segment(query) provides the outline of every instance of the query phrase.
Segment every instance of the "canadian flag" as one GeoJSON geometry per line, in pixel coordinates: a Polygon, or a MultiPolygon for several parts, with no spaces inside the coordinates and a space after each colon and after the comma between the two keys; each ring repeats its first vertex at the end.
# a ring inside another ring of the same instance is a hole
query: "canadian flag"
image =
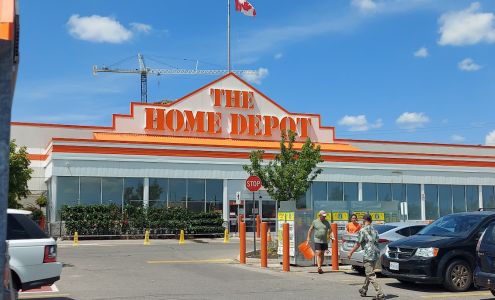
{"type": "Polygon", "coordinates": [[[235,0],[235,3],[236,11],[239,11],[243,13],[244,15],[249,16],[256,16],[256,11],[255,9],[248,1],[244,0],[235,0]]]}

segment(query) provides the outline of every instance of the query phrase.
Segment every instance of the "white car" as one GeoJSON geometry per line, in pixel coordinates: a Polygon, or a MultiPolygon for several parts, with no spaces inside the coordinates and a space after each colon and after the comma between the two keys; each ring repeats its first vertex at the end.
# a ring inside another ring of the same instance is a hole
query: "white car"
{"type": "Polygon", "coordinates": [[[17,291],[21,289],[26,290],[52,284],[61,278],[62,264],[57,261],[57,248],[56,241],[52,238],[48,237],[29,216],[31,212],[22,210],[7,209],[7,234],[8,250],[10,257],[9,263],[14,287],[17,291]]]}

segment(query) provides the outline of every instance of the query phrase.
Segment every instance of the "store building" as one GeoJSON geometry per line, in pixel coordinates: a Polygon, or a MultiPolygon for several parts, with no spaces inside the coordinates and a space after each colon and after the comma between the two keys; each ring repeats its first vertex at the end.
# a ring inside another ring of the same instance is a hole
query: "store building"
{"type": "MultiPolygon", "coordinates": [[[[49,218],[52,222],[58,220],[60,207],[65,204],[90,204],[103,203],[182,206],[195,211],[221,211],[225,220],[235,220],[237,212],[252,212],[252,196],[244,187],[244,181],[247,177],[241,166],[247,164],[250,151],[263,148],[270,158],[279,150],[280,130],[291,129],[297,133],[297,148],[308,137],[321,147],[323,170],[304,197],[297,201],[298,208],[333,211],[365,211],[382,212],[386,219],[407,218],[411,220],[430,220],[453,212],[472,211],[482,207],[495,207],[495,147],[464,145],[358,140],[336,138],[334,127],[323,126],[319,114],[291,113],[234,74],[228,74],[170,104],[130,103],[130,115],[114,114],[110,127],[43,124],[12,122],[12,137],[18,144],[27,146],[34,171],[29,187],[33,191],[47,191],[49,196],[49,218]],[[246,206],[235,205],[235,198],[239,190],[246,206]]],[[[264,220],[275,220],[276,203],[263,191],[254,196],[264,220]]]]}

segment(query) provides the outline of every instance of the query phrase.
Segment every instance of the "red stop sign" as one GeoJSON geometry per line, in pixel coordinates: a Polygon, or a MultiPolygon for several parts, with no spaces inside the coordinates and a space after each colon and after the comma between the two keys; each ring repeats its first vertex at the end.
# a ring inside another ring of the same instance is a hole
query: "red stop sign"
{"type": "Polygon", "coordinates": [[[257,191],[261,188],[262,184],[261,179],[257,176],[251,176],[249,177],[248,177],[245,184],[247,189],[252,192],[256,192],[257,191]]]}

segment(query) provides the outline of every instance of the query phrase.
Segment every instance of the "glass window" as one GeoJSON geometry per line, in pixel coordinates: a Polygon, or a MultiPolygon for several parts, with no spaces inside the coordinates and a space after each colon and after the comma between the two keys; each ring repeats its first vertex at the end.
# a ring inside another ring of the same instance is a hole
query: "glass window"
{"type": "Polygon", "coordinates": [[[7,235],[6,240],[33,239],[43,239],[48,238],[46,234],[42,231],[38,225],[26,215],[20,214],[12,214],[8,213],[7,216],[7,235]]]}
{"type": "Polygon", "coordinates": [[[362,186],[362,191],[363,201],[377,201],[377,185],[374,183],[363,183],[362,186]]]}
{"type": "Polygon", "coordinates": [[[88,205],[101,204],[101,177],[80,177],[80,205],[88,205]]]}
{"type": "Polygon", "coordinates": [[[410,228],[408,227],[406,227],[396,231],[396,233],[401,235],[405,237],[409,237],[411,235],[410,228]]]}
{"type": "Polygon", "coordinates": [[[206,179],[206,211],[208,212],[212,211],[223,212],[223,180],[211,179],[206,179]]]}
{"type": "Polygon", "coordinates": [[[419,184],[407,184],[406,187],[407,202],[408,214],[408,219],[413,220],[420,220],[422,219],[421,212],[421,188],[419,184]]]}
{"type": "Polygon", "coordinates": [[[327,183],[325,182],[313,182],[311,186],[312,196],[312,198],[314,202],[327,201],[327,183]]]}
{"type": "Polygon", "coordinates": [[[459,236],[466,236],[470,234],[483,220],[487,216],[483,215],[454,215],[450,214],[452,215],[447,215],[440,218],[420,231],[418,234],[425,235],[432,235],[452,237],[459,236]]]}
{"type": "Polygon", "coordinates": [[[379,234],[381,234],[388,231],[393,229],[397,227],[398,226],[388,225],[375,225],[373,226],[379,234]]]}
{"type": "Polygon", "coordinates": [[[188,210],[195,212],[205,212],[205,179],[189,179],[188,181],[187,206],[188,210]]]}
{"type": "Polygon", "coordinates": [[[438,196],[438,186],[436,185],[425,185],[425,205],[426,219],[430,220],[434,220],[438,218],[439,217],[438,196]]]}
{"type": "Polygon", "coordinates": [[[402,202],[406,201],[406,185],[404,184],[392,184],[392,199],[396,201],[402,202]]]}
{"type": "Polygon", "coordinates": [[[452,213],[452,189],[451,185],[439,185],[438,187],[439,203],[439,210],[440,216],[444,216],[452,213]]]}
{"type": "Polygon", "coordinates": [[[262,218],[276,218],[276,211],[275,204],[276,206],[276,201],[262,201],[262,218]]]}
{"type": "Polygon", "coordinates": [[[343,201],[343,183],[341,182],[328,182],[328,200],[331,201],[343,201]]]}
{"type": "Polygon", "coordinates": [[[137,206],[142,206],[143,204],[143,196],[144,186],[143,188],[144,179],[142,178],[124,178],[124,202],[125,204],[129,204],[137,206]]]}
{"type": "Polygon", "coordinates": [[[57,216],[60,208],[64,205],[79,205],[79,177],[57,177],[57,216]]]}
{"type": "Polygon", "coordinates": [[[344,200],[347,201],[358,201],[358,183],[352,182],[347,182],[345,183],[344,184],[344,200]]]}
{"type": "Polygon", "coordinates": [[[123,187],[123,178],[116,178],[102,177],[102,204],[115,204],[122,207],[123,187]]]}
{"type": "Polygon", "coordinates": [[[477,211],[479,208],[479,191],[478,186],[466,186],[466,197],[467,211],[477,211]]]}
{"type": "Polygon", "coordinates": [[[483,208],[495,208],[495,200],[494,187],[492,186],[483,186],[482,188],[483,208]]]}
{"type": "Polygon", "coordinates": [[[168,179],[160,178],[150,178],[149,181],[149,207],[162,207],[166,206],[167,201],[168,179]]]}
{"type": "Polygon", "coordinates": [[[491,244],[495,244],[495,224],[492,224],[487,228],[485,233],[484,234],[482,242],[484,244],[486,243],[491,244]]]}
{"type": "Polygon", "coordinates": [[[453,201],[453,212],[465,212],[466,210],[465,186],[461,185],[453,185],[452,187],[453,201]]]}
{"type": "Polygon", "coordinates": [[[169,179],[169,188],[168,207],[172,207],[178,206],[186,208],[186,179],[169,179]]]}
{"type": "Polygon", "coordinates": [[[392,199],[392,193],[391,184],[378,183],[377,186],[378,201],[391,201],[392,199]]]}

